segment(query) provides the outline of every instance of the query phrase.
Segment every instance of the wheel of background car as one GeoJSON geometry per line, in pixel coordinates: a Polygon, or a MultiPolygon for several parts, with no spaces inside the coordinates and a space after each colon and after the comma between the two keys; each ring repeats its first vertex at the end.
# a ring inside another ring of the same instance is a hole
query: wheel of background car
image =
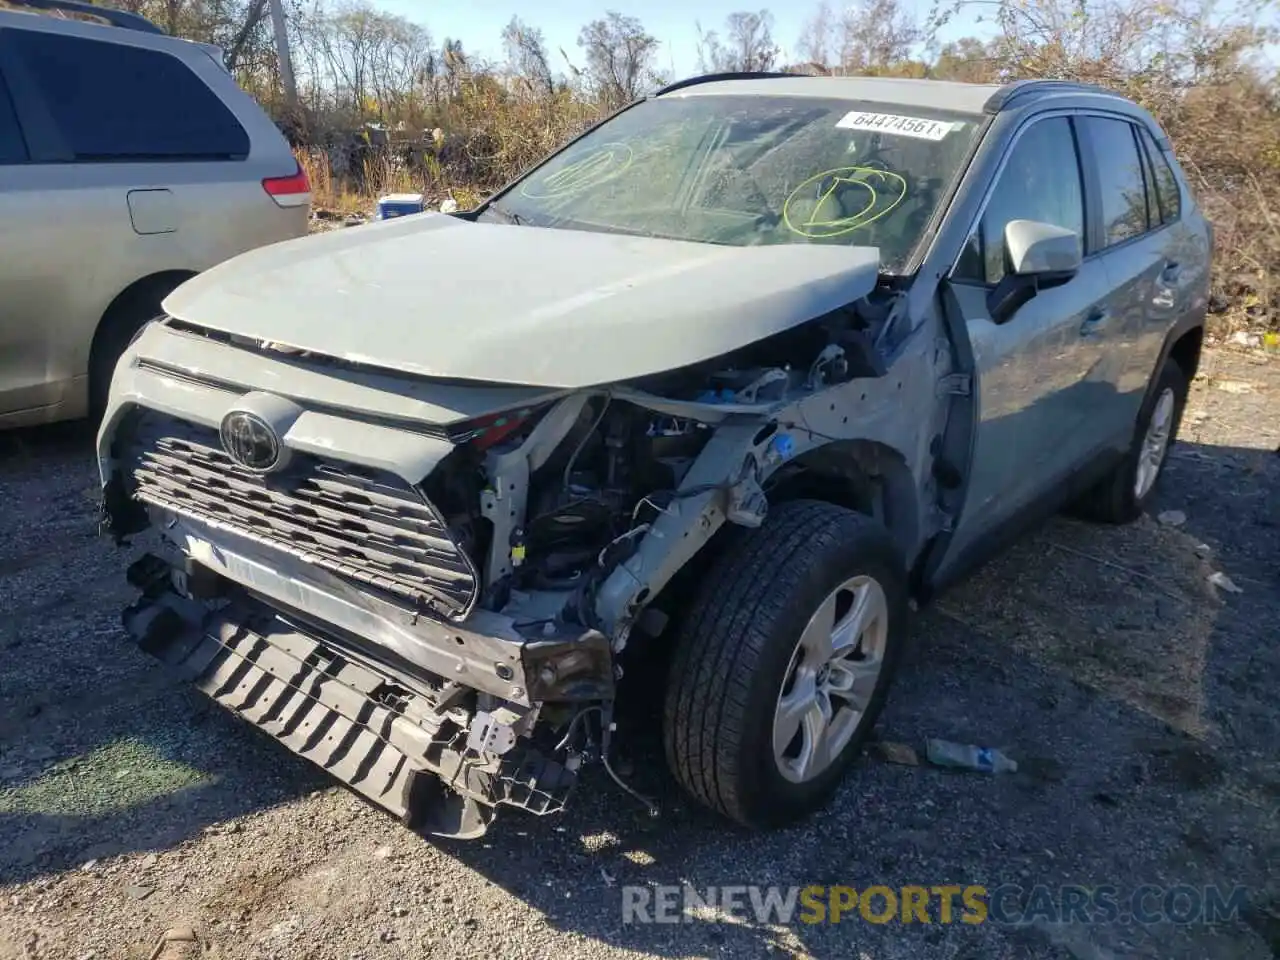
{"type": "Polygon", "coordinates": [[[900,555],[886,529],[871,518],[825,502],[801,500],[776,505],[760,529],[736,532],[717,558],[682,621],[665,695],[663,734],[668,763],[677,780],[701,803],[749,827],[767,827],[798,819],[826,804],[875,723],[891,682],[907,632],[906,578],[900,555]]]}
{"type": "Polygon", "coordinates": [[[98,419],[105,408],[111,381],[118,359],[145,325],[163,314],[161,303],[180,281],[176,279],[143,284],[127,292],[113,303],[101,321],[92,344],[89,369],[90,415],[94,420],[98,419]]]}
{"type": "Polygon", "coordinates": [[[1186,374],[1172,358],[1165,361],[1139,415],[1132,446],[1124,460],[1078,503],[1077,512],[1088,519],[1109,523],[1126,523],[1138,518],[1154,493],[1178,431],[1189,388],[1186,374]]]}

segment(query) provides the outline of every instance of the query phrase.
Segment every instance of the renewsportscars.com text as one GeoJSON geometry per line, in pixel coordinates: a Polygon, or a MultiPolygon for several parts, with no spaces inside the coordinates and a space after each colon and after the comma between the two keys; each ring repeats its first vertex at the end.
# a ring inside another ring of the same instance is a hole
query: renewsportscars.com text
{"type": "Polygon", "coordinates": [[[879,924],[1022,924],[1038,921],[1093,924],[1218,923],[1236,920],[1248,902],[1245,888],[1144,885],[1132,888],[1104,885],[1022,886],[1010,883],[996,886],[944,884],[863,887],[813,885],[802,887],[739,885],[698,888],[676,885],[622,886],[622,921],[627,924],[673,924],[712,920],[745,920],[776,925],[860,922],[879,924]]]}

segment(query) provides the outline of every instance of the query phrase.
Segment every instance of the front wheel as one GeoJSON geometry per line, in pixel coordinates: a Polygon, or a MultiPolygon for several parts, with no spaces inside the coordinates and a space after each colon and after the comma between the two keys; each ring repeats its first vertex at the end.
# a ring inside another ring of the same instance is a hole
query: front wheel
{"type": "Polygon", "coordinates": [[[744,532],[717,558],[682,624],[667,686],[664,714],[664,740],[668,762],[677,780],[701,803],[749,827],[773,826],[804,817],[827,803],[874,725],[895,671],[907,630],[907,592],[904,565],[887,529],[869,517],[820,501],[794,501],[777,505],[760,529],[744,532]]]}

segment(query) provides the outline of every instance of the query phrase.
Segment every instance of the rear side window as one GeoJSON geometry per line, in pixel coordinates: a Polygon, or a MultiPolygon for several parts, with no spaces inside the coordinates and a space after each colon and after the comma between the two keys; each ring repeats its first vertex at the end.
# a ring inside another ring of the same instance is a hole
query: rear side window
{"type": "Polygon", "coordinates": [[[1146,233],[1148,222],[1146,185],[1133,125],[1126,121],[1100,117],[1085,117],[1080,120],[1087,127],[1098,162],[1098,173],[1101,192],[1100,207],[1106,247],[1146,233]]]}
{"type": "MultiPolygon", "coordinates": [[[[1146,226],[1150,230],[1158,228],[1161,224],[1161,216],[1154,176],[1154,172],[1149,155],[1140,141],[1137,146],[1144,177],[1147,220],[1146,226]]],[[[1133,127],[1133,136],[1138,137],[1138,129],[1133,127]]]]}
{"type": "Polygon", "coordinates": [[[1140,135],[1154,171],[1154,179],[1160,216],[1159,222],[1165,224],[1175,221],[1181,216],[1181,195],[1180,186],[1168,158],[1155,142],[1149,131],[1140,127],[1140,135]]]}
{"type": "Polygon", "coordinates": [[[249,151],[249,138],[232,114],[198,76],[180,60],[161,51],[35,31],[7,31],[0,35],[0,59],[17,58],[38,90],[62,138],[76,162],[117,162],[244,159],[249,151]]]}
{"type": "Polygon", "coordinates": [[[18,123],[12,100],[2,75],[0,78],[0,165],[24,163],[28,158],[27,147],[20,127],[18,123]]]}
{"type": "Polygon", "coordinates": [[[1083,240],[1084,228],[1083,191],[1076,143],[1070,120],[1063,116],[1034,121],[1017,139],[1000,174],[978,227],[970,238],[953,274],[955,279],[995,284],[1005,275],[1004,230],[1010,220],[1022,219],[1044,222],[1075,231],[1083,240]]]}

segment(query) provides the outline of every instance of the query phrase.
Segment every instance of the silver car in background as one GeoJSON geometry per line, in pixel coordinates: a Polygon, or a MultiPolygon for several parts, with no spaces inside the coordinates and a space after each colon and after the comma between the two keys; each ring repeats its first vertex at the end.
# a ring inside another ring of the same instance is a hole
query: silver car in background
{"type": "Polygon", "coordinates": [[[18,0],[13,7],[94,15],[106,24],[0,9],[0,331],[0,429],[81,417],[103,405],[117,358],[140,327],[159,314],[162,299],[194,274],[252,248],[306,234],[311,188],[281,132],[225,70],[219,49],[166,35],[144,18],[63,0],[18,0]]]}

